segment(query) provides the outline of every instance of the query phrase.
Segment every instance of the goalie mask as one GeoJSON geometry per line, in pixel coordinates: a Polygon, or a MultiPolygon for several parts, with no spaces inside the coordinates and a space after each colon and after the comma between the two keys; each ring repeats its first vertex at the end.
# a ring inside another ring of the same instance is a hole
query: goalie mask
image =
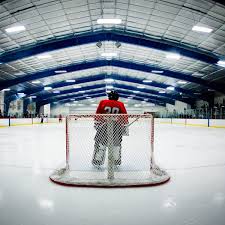
{"type": "Polygon", "coordinates": [[[119,95],[117,91],[113,90],[109,93],[108,92],[108,96],[109,100],[118,100],[119,99],[119,95]]]}

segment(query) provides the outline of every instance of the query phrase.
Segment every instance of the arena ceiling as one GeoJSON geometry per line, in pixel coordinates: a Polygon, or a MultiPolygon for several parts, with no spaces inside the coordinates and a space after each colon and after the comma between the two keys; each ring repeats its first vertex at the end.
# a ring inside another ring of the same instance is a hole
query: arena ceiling
{"type": "Polygon", "coordinates": [[[223,1],[187,0],[53,0],[5,0],[0,2],[0,90],[6,91],[6,100],[10,101],[19,98],[31,98],[40,104],[76,101],[94,99],[105,95],[106,90],[113,88],[119,91],[122,97],[152,103],[157,105],[174,104],[176,99],[193,105],[196,99],[200,99],[208,101],[215,91],[225,94],[225,5],[223,1]],[[108,24],[103,24],[98,19],[118,19],[108,24]]]}

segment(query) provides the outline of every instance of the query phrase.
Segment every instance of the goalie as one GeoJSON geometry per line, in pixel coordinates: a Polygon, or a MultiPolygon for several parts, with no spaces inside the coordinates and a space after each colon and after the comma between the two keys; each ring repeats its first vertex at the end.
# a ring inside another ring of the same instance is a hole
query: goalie
{"type": "MultiPolygon", "coordinates": [[[[92,161],[93,166],[100,166],[104,164],[105,158],[106,149],[108,144],[107,131],[107,122],[103,115],[96,115],[95,120],[95,124],[96,134],[94,140],[95,140],[94,151],[92,161]]],[[[125,127],[128,123],[128,118],[121,115],[121,117],[115,117],[115,121],[113,121],[113,133],[112,137],[113,149],[113,153],[114,165],[121,165],[121,150],[122,136],[128,134],[128,128],[125,127]]],[[[97,109],[96,114],[127,114],[126,108],[122,102],[118,101],[120,95],[116,91],[112,90],[108,95],[108,100],[104,100],[100,101],[97,109]]]]}

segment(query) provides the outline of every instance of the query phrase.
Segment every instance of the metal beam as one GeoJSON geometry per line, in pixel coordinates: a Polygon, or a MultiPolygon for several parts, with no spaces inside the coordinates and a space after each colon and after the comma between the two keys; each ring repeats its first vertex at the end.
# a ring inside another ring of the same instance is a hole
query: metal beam
{"type": "MultiPolygon", "coordinates": [[[[173,95],[169,94],[161,94],[154,90],[144,89],[138,89],[138,88],[127,85],[121,84],[113,84],[114,88],[118,89],[119,90],[119,94],[122,90],[120,89],[124,89],[128,91],[139,91],[140,93],[140,95],[146,95],[145,98],[150,98],[162,101],[163,100],[167,101],[167,103],[172,104],[174,104],[174,100],[176,100],[184,102],[193,106],[194,102],[193,100],[184,99],[180,96],[173,95]]],[[[101,88],[105,88],[105,84],[94,84],[96,85],[91,85],[80,88],[76,88],[69,89],[62,91],[59,93],[49,93],[42,95],[36,99],[38,100],[36,101],[41,101],[45,99],[49,99],[59,97],[66,94],[77,93],[78,93],[81,91],[86,91],[95,90],[101,88]]]]}
{"type": "MultiPolygon", "coordinates": [[[[162,69],[154,66],[153,66],[125,61],[117,60],[95,60],[97,61],[85,62],[71,65],[53,69],[40,72],[24,76],[24,77],[14,79],[0,82],[0,89],[6,88],[17,84],[30,81],[47,77],[55,76],[55,70],[65,70],[68,72],[72,72],[84,70],[93,68],[97,68],[105,66],[111,66],[123,68],[132,70],[145,72],[150,74],[152,70],[160,70],[162,69]]],[[[164,72],[159,76],[163,76],[173,78],[190,82],[198,84],[209,88],[225,94],[225,85],[223,85],[217,82],[214,82],[195,77],[182,73],[169,70],[163,70],[164,72]]]]}
{"type": "MultiPolygon", "coordinates": [[[[78,93],[71,95],[61,96],[57,98],[53,98],[42,100],[43,99],[38,99],[36,100],[39,105],[43,105],[48,104],[54,102],[62,101],[75,98],[75,101],[77,98],[84,97],[82,98],[86,99],[86,96],[83,95],[85,94],[78,93]]],[[[145,98],[149,98],[148,102],[155,103],[155,104],[164,103],[175,104],[175,101],[168,99],[160,98],[153,96],[147,96],[140,94],[136,94],[136,97],[139,97],[143,99],[145,98]]],[[[94,90],[97,88],[93,87],[89,89],[89,94],[90,96],[94,94],[96,94],[100,92],[101,92],[106,89],[100,90],[94,90]]],[[[128,96],[133,93],[129,90],[120,90],[118,91],[124,94],[127,94],[128,96]]],[[[106,95],[105,91],[104,91],[105,95],[106,95]]]]}
{"type": "Polygon", "coordinates": [[[119,30],[115,31],[107,31],[101,30],[96,32],[89,32],[74,36],[75,35],[70,35],[66,37],[55,40],[46,41],[32,46],[22,47],[20,49],[3,53],[0,57],[0,63],[6,63],[17,60],[32,56],[43,53],[62,49],[70,47],[82,45],[87,44],[96,43],[100,41],[118,41],[124,43],[136,45],[148,48],[161,50],[166,51],[173,51],[178,52],[182,55],[188,57],[205,62],[210,64],[214,64],[218,62],[218,57],[212,53],[203,51],[199,49],[178,43],[170,42],[172,41],[156,39],[141,35],[137,33],[133,34],[124,31],[119,30]]]}

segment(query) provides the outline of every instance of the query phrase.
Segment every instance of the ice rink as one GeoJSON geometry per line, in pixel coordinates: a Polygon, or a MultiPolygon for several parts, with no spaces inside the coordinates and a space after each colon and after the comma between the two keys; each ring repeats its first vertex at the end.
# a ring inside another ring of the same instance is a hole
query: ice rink
{"type": "Polygon", "coordinates": [[[20,126],[0,129],[0,225],[7,225],[75,225],[106,225],[117,225],[121,224],[132,225],[140,224],[145,225],[214,225],[225,225],[225,129],[190,127],[175,125],[156,124],[155,145],[156,158],[161,167],[165,168],[171,176],[171,180],[164,185],[152,187],[113,189],[79,188],[56,185],[49,180],[49,176],[53,170],[63,163],[65,159],[65,131],[64,124],[53,124],[49,125],[20,126]]]}

